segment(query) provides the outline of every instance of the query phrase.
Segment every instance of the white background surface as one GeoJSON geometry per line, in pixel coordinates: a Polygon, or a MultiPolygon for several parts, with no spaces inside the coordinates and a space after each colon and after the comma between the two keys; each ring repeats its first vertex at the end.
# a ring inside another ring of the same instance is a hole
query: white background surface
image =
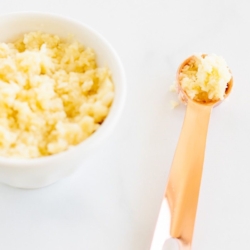
{"type": "Polygon", "coordinates": [[[231,96],[227,101],[213,111],[208,136],[206,157],[193,245],[193,250],[223,250],[248,249],[250,233],[249,200],[250,184],[249,177],[250,127],[249,100],[250,86],[249,82],[250,28],[249,1],[173,0],[128,0],[124,1],[110,0],[62,0],[48,0],[38,1],[30,0],[1,1],[0,13],[29,10],[43,11],[62,14],[84,22],[94,28],[107,38],[117,51],[123,63],[127,75],[128,89],[127,103],[119,125],[107,142],[93,155],[88,158],[80,169],[72,176],[49,187],[38,190],[18,190],[0,184],[0,250],[100,250],[149,250],[169,170],[186,108],[182,106],[172,111],[169,103],[175,95],[167,91],[173,81],[176,69],[181,61],[190,55],[199,52],[214,53],[224,56],[233,73],[235,85],[231,96]]]}

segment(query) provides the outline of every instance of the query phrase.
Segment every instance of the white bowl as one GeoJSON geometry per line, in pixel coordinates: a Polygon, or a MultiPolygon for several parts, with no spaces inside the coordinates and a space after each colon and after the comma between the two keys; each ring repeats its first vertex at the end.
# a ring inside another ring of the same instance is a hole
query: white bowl
{"type": "Polygon", "coordinates": [[[20,159],[0,157],[0,182],[12,186],[22,188],[40,188],[51,184],[73,172],[76,168],[87,156],[90,152],[94,153],[96,148],[112,131],[121,113],[124,104],[125,96],[125,77],[123,68],[117,55],[111,46],[102,36],[86,25],[76,21],[57,15],[33,12],[23,13],[13,13],[0,16],[0,42],[6,42],[14,39],[24,33],[31,31],[40,31],[55,34],[61,37],[72,35],[81,43],[94,49],[97,55],[97,60],[100,66],[108,66],[112,73],[113,80],[115,87],[115,97],[109,114],[102,125],[94,134],[78,145],[64,152],[50,156],[33,159],[20,159]]]}

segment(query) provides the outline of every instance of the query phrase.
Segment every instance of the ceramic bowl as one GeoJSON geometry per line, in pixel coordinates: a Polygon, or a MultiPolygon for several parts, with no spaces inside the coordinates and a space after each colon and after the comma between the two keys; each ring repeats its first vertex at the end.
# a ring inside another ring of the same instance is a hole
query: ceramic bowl
{"type": "Polygon", "coordinates": [[[126,87],[124,71],[121,63],[116,53],[110,44],[99,34],[91,28],[80,22],[61,16],[52,14],[32,12],[25,13],[11,13],[0,16],[0,42],[6,42],[11,41],[23,34],[32,31],[38,31],[55,34],[61,37],[72,35],[81,43],[94,49],[97,55],[97,61],[100,66],[108,66],[111,71],[115,89],[115,97],[111,108],[109,114],[99,129],[91,136],[81,143],[66,151],[50,156],[32,159],[21,159],[0,157],[0,182],[12,186],[20,188],[38,188],[47,186],[59,180],[73,172],[89,154],[95,154],[95,150],[101,143],[113,130],[121,114],[124,104],[126,87]]]}

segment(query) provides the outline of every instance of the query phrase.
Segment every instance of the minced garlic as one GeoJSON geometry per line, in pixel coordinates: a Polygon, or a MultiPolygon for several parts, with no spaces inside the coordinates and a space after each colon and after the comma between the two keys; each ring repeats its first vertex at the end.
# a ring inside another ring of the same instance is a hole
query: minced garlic
{"type": "Polygon", "coordinates": [[[107,116],[114,97],[114,88],[111,78],[111,72],[106,68],[97,67],[95,51],[75,41],[66,41],[54,35],[35,32],[31,32],[12,43],[0,43],[0,156],[32,158],[56,154],[80,143],[97,130],[107,116]]]}
{"type": "Polygon", "coordinates": [[[171,99],[170,104],[172,109],[177,108],[175,107],[179,106],[180,103],[176,101],[172,100],[171,99]]]}
{"type": "Polygon", "coordinates": [[[225,99],[224,98],[226,89],[231,78],[231,74],[225,61],[223,58],[214,54],[204,56],[198,55],[193,57],[182,69],[179,76],[180,84],[182,88],[190,98],[194,100],[200,102],[204,102],[206,103],[225,99]]]}

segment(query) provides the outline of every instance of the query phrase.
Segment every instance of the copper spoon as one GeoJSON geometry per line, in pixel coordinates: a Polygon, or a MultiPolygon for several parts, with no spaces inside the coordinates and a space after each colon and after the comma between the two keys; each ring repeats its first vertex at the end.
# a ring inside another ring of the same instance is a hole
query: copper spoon
{"type": "MultiPolygon", "coordinates": [[[[195,56],[191,56],[184,61],[180,66],[177,72],[177,83],[179,95],[183,101],[187,103],[187,108],[185,118],[170,171],[168,182],[165,195],[169,204],[171,216],[170,234],[172,238],[166,241],[163,250],[191,250],[194,227],[199,194],[206,144],[206,140],[210,116],[213,107],[218,105],[221,101],[205,103],[196,102],[189,98],[180,85],[180,73],[182,69],[195,56]]],[[[225,92],[225,99],[230,94],[233,84],[233,79],[231,78],[225,92]]]]}

